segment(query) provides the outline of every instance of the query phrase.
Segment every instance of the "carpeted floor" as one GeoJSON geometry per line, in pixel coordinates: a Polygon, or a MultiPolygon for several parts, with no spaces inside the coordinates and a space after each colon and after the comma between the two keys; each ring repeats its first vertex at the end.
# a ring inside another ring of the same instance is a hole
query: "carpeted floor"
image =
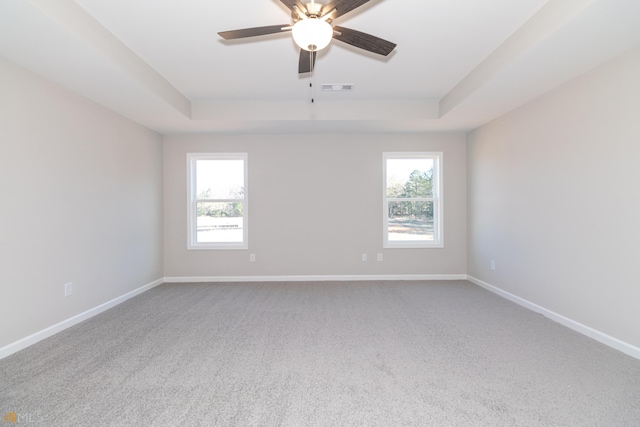
{"type": "Polygon", "coordinates": [[[296,283],[163,284],[104,313],[0,361],[0,417],[12,413],[36,425],[273,426],[640,426],[640,362],[466,282],[306,282],[296,283]]]}

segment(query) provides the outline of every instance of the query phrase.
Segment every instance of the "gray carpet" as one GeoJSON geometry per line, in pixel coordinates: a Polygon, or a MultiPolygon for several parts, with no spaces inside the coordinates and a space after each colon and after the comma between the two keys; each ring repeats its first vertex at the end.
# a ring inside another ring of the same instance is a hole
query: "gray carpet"
{"type": "Polygon", "coordinates": [[[0,413],[13,412],[36,425],[98,425],[346,426],[640,426],[640,362],[466,282],[309,282],[297,283],[164,284],[106,312],[0,361],[0,413]]]}

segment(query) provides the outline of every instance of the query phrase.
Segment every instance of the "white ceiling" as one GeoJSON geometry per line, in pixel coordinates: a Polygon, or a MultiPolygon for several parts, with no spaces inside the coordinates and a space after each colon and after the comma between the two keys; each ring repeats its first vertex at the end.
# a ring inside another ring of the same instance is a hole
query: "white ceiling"
{"type": "Polygon", "coordinates": [[[0,55],[161,133],[218,132],[285,133],[310,132],[412,132],[470,130],[493,119],[640,43],[640,0],[375,0],[337,19],[334,24],[362,31],[398,44],[393,54],[383,58],[336,41],[318,54],[314,75],[297,75],[298,50],[288,33],[224,42],[217,31],[290,23],[289,10],[278,0],[10,0],[0,2],[0,55]],[[320,92],[320,84],[352,83],[355,89],[348,93],[320,92]]]}

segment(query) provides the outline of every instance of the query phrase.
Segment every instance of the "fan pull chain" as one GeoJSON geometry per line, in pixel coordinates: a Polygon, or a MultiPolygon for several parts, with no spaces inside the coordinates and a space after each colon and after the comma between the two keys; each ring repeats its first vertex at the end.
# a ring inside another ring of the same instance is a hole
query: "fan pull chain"
{"type": "Polygon", "coordinates": [[[311,77],[310,87],[311,97],[311,102],[313,105],[315,101],[314,98],[314,88],[313,84],[314,72],[314,66],[313,68],[314,63],[313,59],[314,55],[314,52],[311,52],[309,56],[310,69],[311,77]]]}

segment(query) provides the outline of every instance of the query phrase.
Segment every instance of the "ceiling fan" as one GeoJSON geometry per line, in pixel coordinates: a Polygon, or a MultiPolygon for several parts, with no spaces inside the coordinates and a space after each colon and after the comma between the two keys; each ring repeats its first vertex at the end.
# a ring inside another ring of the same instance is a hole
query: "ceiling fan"
{"type": "Polygon", "coordinates": [[[331,26],[333,20],[367,3],[370,0],[327,0],[327,4],[320,3],[313,0],[309,3],[303,3],[299,0],[280,0],[291,12],[293,24],[275,25],[226,31],[217,33],[225,40],[230,40],[272,34],[291,31],[295,42],[301,48],[299,60],[299,73],[307,73],[313,71],[317,52],[325,47],[330,43],[331,39],[335,39],[367,51],[386,56],[395,48],[396,44],[368,34],[340,26],[331,26]]]}

